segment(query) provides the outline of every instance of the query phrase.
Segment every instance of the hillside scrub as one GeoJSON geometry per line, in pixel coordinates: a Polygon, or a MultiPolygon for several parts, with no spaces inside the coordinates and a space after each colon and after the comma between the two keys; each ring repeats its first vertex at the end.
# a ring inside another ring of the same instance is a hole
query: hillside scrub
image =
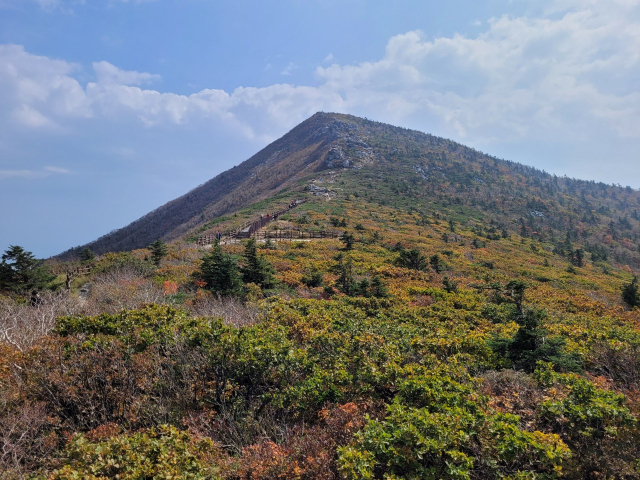
{"type": "MultiPolygon", "coordinates": [[[[76,452],[91,455],[99,430],[115,424],[102,444],[126,447],[137,431],[167,431],[168,439],[186,424],[191,435],[181,434],[180,442],[196,446],[203,438],[212,446],[197,464],[224,478],[238,478],[239,472],[269,479],[277,472],[297,478],[367,478],[384,474],[419,476],[423,478],[496,478],[528,472],[531,476],[580,478],[592,469],[616,475],[635,471],[633,458],[639,434],[637,420],[623,397],[578,375],[555,374],[552,368],[542,363],[531,377],[524,376],[530,391],[525,424],[520,421],[519,409],[508,388],[485,390],[481,372],[501,367],[500,359],[492,357],[489,339],[500,326],[468,314],[474,311],[474,295],[465,299],[466,309],[445,320],[439,303],[448,301],[445,291],[430,307],[406,307],[384,300],[358,298],[338,300],[268,300],[268,316],[254,326],[234,327],[209,317],[195,317],[167,306],[93,316],[60,317],[54,333],[23,353],[10,347],[0,378],[5,400],[1,415],[3,424],[23,425],[31,440],[14,465],[6,458],[3,465],[17,473],[41,464],[55,479],[84,471],[76,452]],[[19,423],[34,408],[41,412],[36,424],[19,423]],[[330,417],[348,410],[354,418],[345,424],[330,417]],[[600,446],[597,453],[589,444],[597,440],[600,446]],[[63,440],[75,433],[73,444],[63,440]],[[576,424],[565,429],[567,420],[576,424]],[[45,443],[50,450],[43,456],[45,443]]],[[[181,463],[196,453],[171,441],[163,447],[181,463]]],[[[142,457],[131,457],[130,471],[142,467],[142,457]]],[[[18,451],[17,439],[5,434],[4,443],[18,451]]]]}
{"type": "Polygon", "coordinates": [[[27,298],[7,291],[0,300],[0,478],[78,478],[172,474],[177,465],[194,478],[253,479],[484,478],[638,478],[640,454],[640,322],[632,301],[640,255],[637,249],[640,222],[633,216],[638,193],[548,175],[457,148],[450,142],[432,137],[429,150],[420,147],[415,132],[374,127],[377,134],[368,140],[385,160],[356,170],[317,170],[312,178],[338,192],[329,200],[301,190],[257,203],[210,225],[223,230],[306,194],[307,201],[278,222],[280,227],[339,229],[342,238],[302,241],[223,241],[209,248],[177,241],[157,263],[150,249],[100,255],[92,259],[89,276],[74,278],[69,292],[42,293],[43,302],[32,305],[27,298]],[[398,137],[408,142],[398,149],[398,137]]]}

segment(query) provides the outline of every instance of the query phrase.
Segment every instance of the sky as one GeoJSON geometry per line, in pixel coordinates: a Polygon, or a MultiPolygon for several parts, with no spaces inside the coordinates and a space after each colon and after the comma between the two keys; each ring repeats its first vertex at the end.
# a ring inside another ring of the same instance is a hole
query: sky
{"type": "Polygon", "coordinates": [[[555,174],[640,188],[640,0],[208,0],[0,0],[0,251],[19,244],[42,259],[93,240],[136,219],[246,159],[318,111],[348,113],[449,138],[492,155],[536,167],[555,174]]]}

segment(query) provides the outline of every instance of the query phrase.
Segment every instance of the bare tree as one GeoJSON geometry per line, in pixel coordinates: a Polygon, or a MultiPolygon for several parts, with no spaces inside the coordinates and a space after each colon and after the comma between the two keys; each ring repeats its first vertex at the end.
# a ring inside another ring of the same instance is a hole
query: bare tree
{"type": "Polygon", "coordinates": [[[79,299],[68,295],[67,292],[45,292],[39,296],[39,301],[32,304],[20,304],[7,297],[0,297],[0,341],[7,343],[22,351],[30,347],[41,337],[48,334],[55,326],[57,317],[82,313],[83,307],[79,299]]]}
{"type": "Polygon", "coordinates": [[[162,302],[164,297],[163,289],[144,276],[137,269],[123,268],[110,271],[96,276],[92,284],[87,300],[86,309],[89,314],[108,313],[115,313],[124,309],[134,309],[146,304],[162,302]]]}
{"type": "Polygon", "coordinates": [[[256,306],[250,304],[246,304],[239,300],[233,297],[221,297],[210,294],[206,294],[199,297],[191,304],[188,307],[192,315],[222,318],[226,324],[238,327],[253,325],[259,321],[261,314],[261,310],[256,306]]]}
{"type": "MultiPolygon", "coordinates": [[[[26,473],[32,471],[34,467],[56,447],[56,443],[51,441],[51,438],[45,435],[45,431],[49,427],[47,413],[43,404],[39,403],[34,404],[26,402],[10,412],[9,414],[0,416],[0,478],[17,479],[25,478],[26,473]]],[[[1,406],[0,411],[4,410],[5,405],[1,406]]]]}

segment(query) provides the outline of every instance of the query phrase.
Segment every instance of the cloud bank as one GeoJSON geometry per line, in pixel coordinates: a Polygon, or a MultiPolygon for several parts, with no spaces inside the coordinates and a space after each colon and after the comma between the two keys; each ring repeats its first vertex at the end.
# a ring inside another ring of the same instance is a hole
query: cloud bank
{"type": "Polygon", "coordinates": [[[82,128],[90,129],[96,119],[109,123],[130,122],[140,128],[193,125],[205,122],[222,122],[246,138],[268,142],[317,110],[349,112],[428,130],[490,148],[492,144],[523,141],[590,142],[596,135],[607,139],[640,139],[640,95],[634,82],[640,77],[640,26],[637,0],[625,0],[580,2],[563,0],[551,3],[539,18],[505,17],[490,19],[484,32],[473,38],[458,35],[431,39],[418,30],[391,37],[379,61],[316,68],[317,84],[308,86],[278,84],[260,88],[239,87],[230,92],[209,88],[188,96],[153,89],[162,84],[159,74],[123,70],[103,60],[92,64],[93,81],[82,83],[78,79],[83,67],[63,61],[34,55],[17,45],[0,45],[0,101],[4,107],[1,121],[32,132],[47,130],[82,135],[82,128]],[[81,129],[74,121],[86,118],[81,129]]]}

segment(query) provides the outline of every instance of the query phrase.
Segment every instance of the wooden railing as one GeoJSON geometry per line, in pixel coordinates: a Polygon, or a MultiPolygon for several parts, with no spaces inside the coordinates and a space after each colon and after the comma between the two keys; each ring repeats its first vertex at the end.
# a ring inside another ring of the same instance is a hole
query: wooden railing
{"type": "Polygon", "coordinates": [[[290,229],[292,230],[284,230],[262,231],[256,232],[253,236],[257,239],[275,239],[279,240],[290,239],[288,240],[297,239],[316,239],[339,238],[342,232],[332,231],[314,231],[296,230],[290,229]]]}
{"type": "MultiPolygon", "coordinates": [[[[270,222],[278,219],[278,217],[286,213],[290,210],[304,203],[306,200],[294,200],[287,207],[278,211],[268,213],[255,220],[246,222],[234,231],[227,231],[201,236],[197,240],[197,245],[204,246],[213,244],[216,239],[220,240],[248,238],[254,236],[270,222]]],[[[328,237],[315,237],[318,238],[330,238],[328,237]]]]}
{"type": "Polygon", "coordinates": [[[68,274],[74,276],[85,276],[90,274],[92,269],[96,264],[91,264],[79,266],[74,268],[70,268],[64,264],[60,264],[50,267],[50,271],[55,275],[64,274],[68,274]]]}

